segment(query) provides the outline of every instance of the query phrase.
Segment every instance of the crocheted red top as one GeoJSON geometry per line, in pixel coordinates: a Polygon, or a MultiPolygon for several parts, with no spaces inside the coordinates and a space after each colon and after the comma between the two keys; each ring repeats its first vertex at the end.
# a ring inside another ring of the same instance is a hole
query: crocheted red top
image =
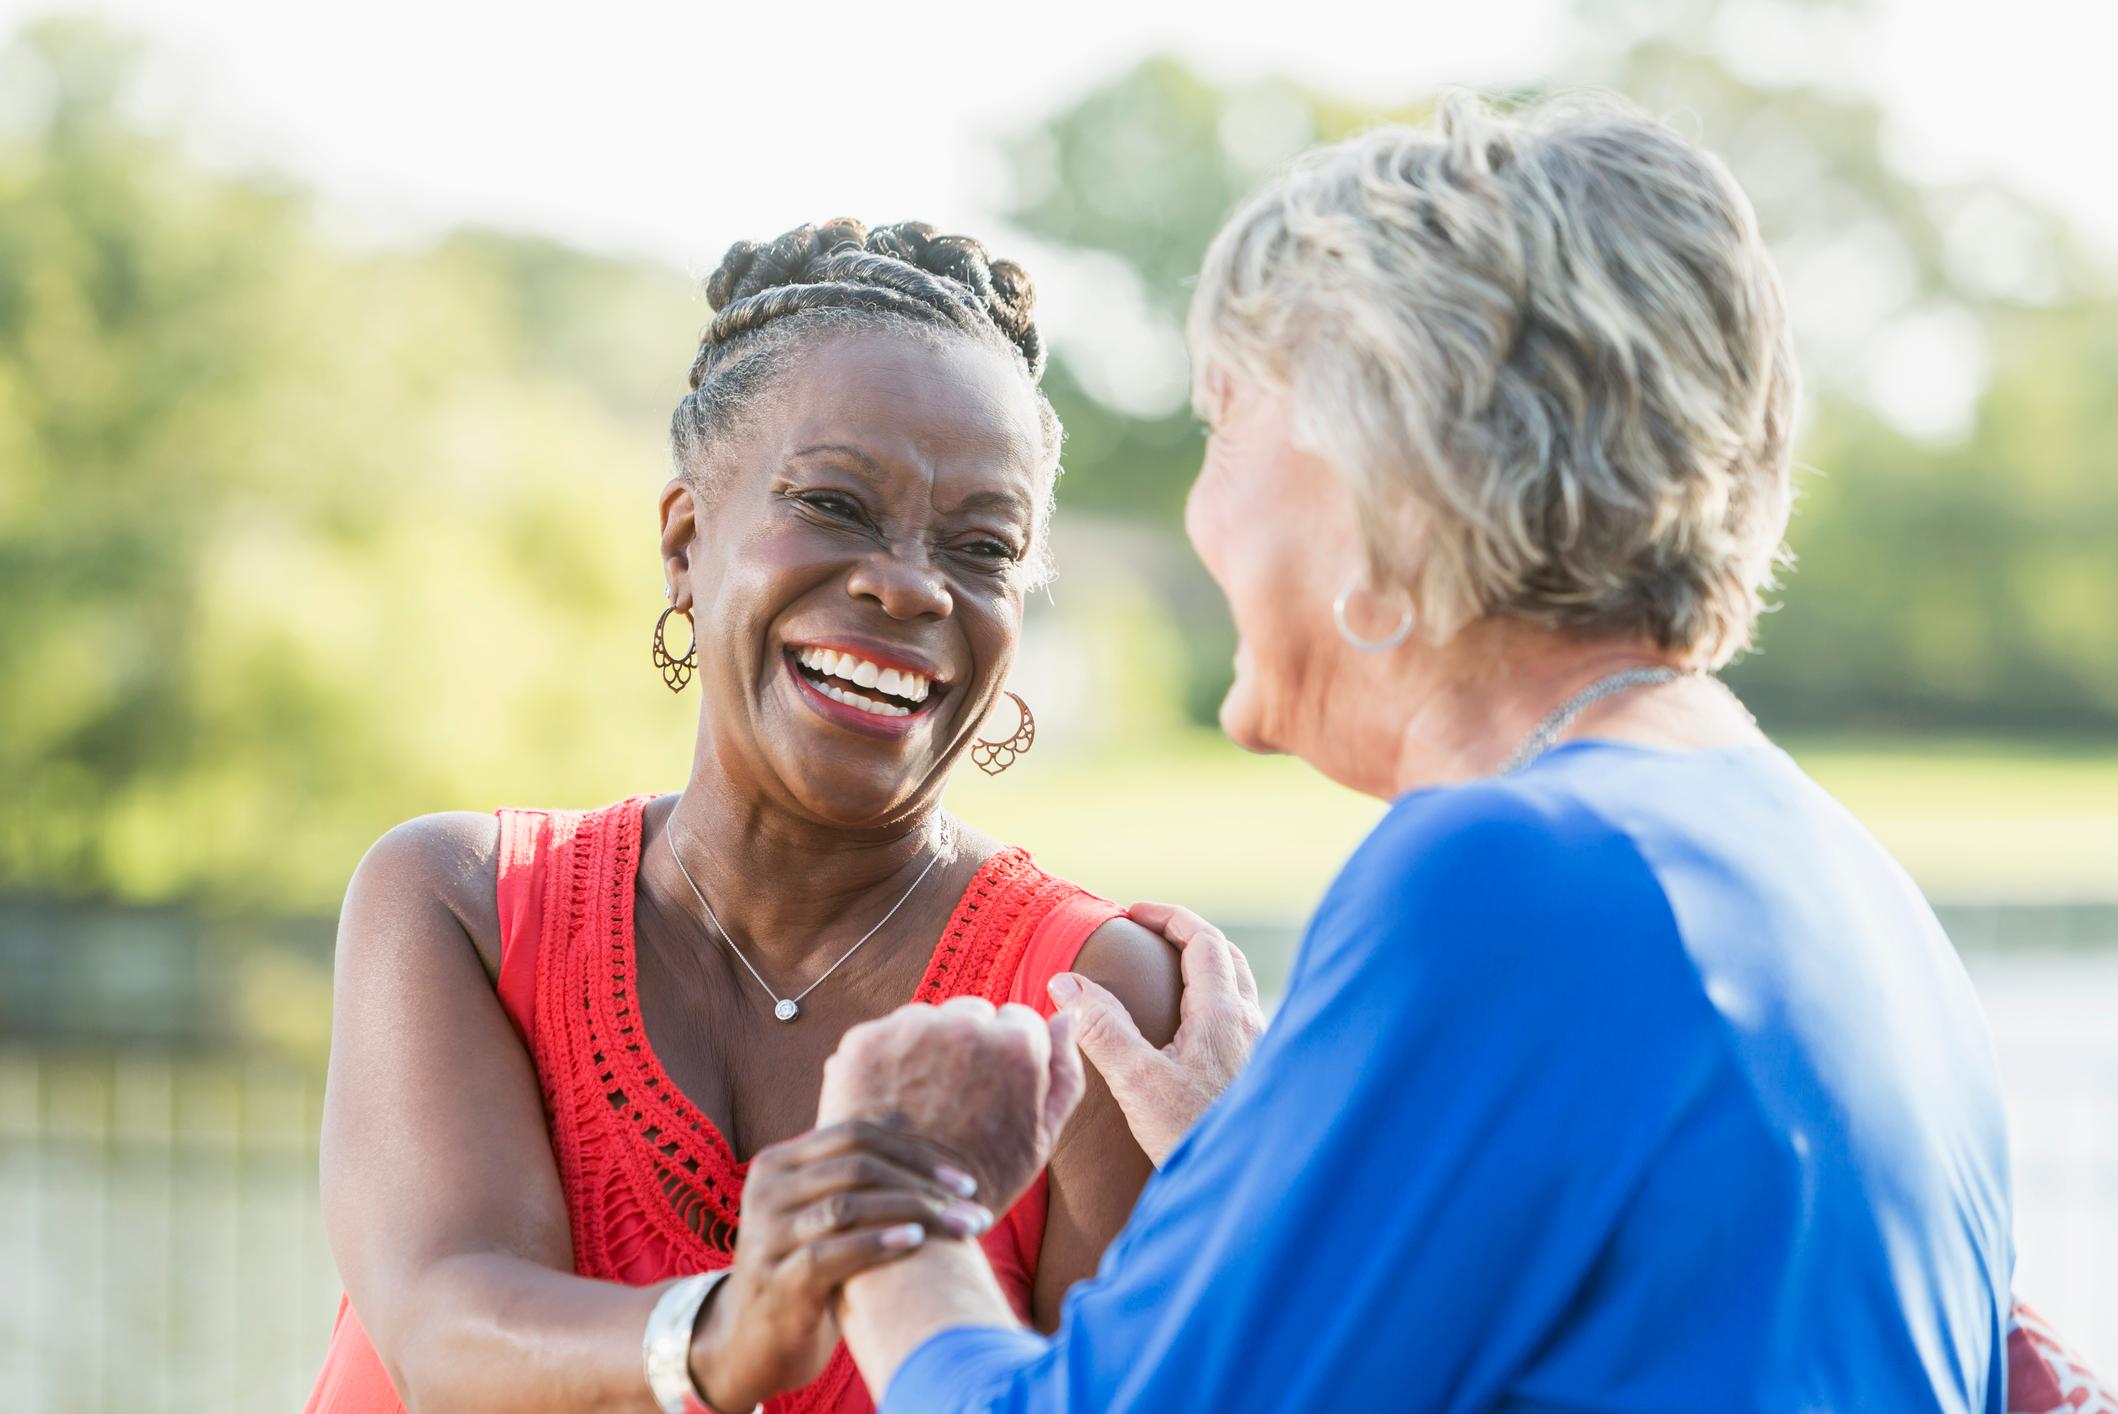
{"type": "MultiPolygon", "coordinates": [[[[745,1170],[713,1123],[677,1090],[647,1041],[636,999],[633,906],[645,795],[590,812],[501,810],[498,896],[501,937],[500,999],[535,1061],[568,1208],[577,1274],[640,1286],[732,1262],[745,1170]]],[[[1070,966],[1090,933],[1122,912],[1115,905],[1040,871],[1025,851],[1007,848],[982,865],[953,912],[913,999],[932,1002],[961,994],[1022,1003],[1051,1014],[1044,983],[1070,966]]],[[[312,1414],[401,1414],[402,1406],[357,1318],[343,1299],[325,1365],[306,1408],[312,1414]]],[[[1047,1178],[1042,1176],[981,1241],[1016,1312],[1026,1320],[1047,1209],[1047,1178]]],[[[843,1343],[817,1382],[768,1402],[767,1414],[868,1414],[874,1407],[843,1343]]]]}

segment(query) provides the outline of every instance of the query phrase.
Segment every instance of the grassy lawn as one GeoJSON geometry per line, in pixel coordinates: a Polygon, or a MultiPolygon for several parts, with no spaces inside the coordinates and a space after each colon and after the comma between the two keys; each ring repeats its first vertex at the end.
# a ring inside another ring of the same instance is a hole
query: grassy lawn
{"type": "MultiPolygon", "coordinates": [[[[1292,922],[1304,916],[1341,861],[1379,815],[1381,805],[1332,786],[1296,761],[1248,756],[1204,730],[1112,754],[1075,758],[1030,756],[1004,777],[962,781],[951,802],[967,818],[1034,851],[1044,865],[1116,898],[1171,897],[1230,918],[1292,922]]],[[[2067,752],[1992,741],[1819,739],[1786,743],[1803,765],[1874,830],[1938,901],[2118,899],[2118,745],[2067,752]]]]}
{"type": "Polygon", "coordinates": [[[1931,897],[1945,901],[2016,900],[2118,901],[2118,742],[2100,748],[2040,749],[2033,744],[1973,740],[1895,741],[1821,739],[1788,743],[1790,750],[1823,786],[1843,800],[1908,867],[1931,897]]]}

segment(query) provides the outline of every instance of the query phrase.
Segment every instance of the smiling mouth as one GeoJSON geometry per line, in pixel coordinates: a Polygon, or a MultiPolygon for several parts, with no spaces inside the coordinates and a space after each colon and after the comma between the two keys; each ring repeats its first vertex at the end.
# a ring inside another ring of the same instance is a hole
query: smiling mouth
{"type": "Polygon", "coordinates": [[[820,647],[798,647],[788,650],[797,676],[820,694],[849,708],[881,718],[902,718],[920,715],[939,700],[938,685],[926,676],[911,671],[885,667],[854,654],[820,647]]]}

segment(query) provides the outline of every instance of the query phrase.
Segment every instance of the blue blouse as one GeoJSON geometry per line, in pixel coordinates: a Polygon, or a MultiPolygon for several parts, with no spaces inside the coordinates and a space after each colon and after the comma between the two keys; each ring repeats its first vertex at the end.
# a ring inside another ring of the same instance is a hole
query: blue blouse
{"type": "Polygon", "coordinates": [[[1312,920],[1281,1009],[1247,1070],[1171,1156],[1092,1279],[1070,1293],[1056,1337],[970,1326],[941,1332],[913,1353],[888,1388],[883,1414],[948,1411],[1529,1410],[1727,1411],[2002,1411],[2011,1208],[1999,1088],[1984,1019],[1951,946],[1910,879],[1845,811],[1773,748],[1683,752],[1577,741],[1512,777],[1404,796],[1349,861],[1312,920]]]}

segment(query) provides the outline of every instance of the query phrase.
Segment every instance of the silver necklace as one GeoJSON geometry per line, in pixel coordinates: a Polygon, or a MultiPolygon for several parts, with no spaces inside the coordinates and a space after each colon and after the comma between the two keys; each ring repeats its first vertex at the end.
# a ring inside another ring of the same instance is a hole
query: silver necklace
{"type": "Polygon", "coordinates": [[[1544,719],[1520,744],[1501,769],[1501,775],[1511,774],[1526,767],[1548,751],[1564,729],[1590,706],[1608,696],[1636,687],[1674,682],[1688,674],[1674,668],[1656,667],[1625,670],[1595,681],[1568,700],[1544,719]]]}
{"type": "Polygon", "coordinates": [[[826,970],[799,992],[790,997],[781,997],[752,964],[714,912],[685,865],[674,843],[674,823],[664,832],[670,854],[719,937],[773,1001],[773,1017],[784,1023],[795,1021],[800,1014],[800,1003],[878,932],[906,903],[948,851],[944,844],[890,910],[826,970]]]}

